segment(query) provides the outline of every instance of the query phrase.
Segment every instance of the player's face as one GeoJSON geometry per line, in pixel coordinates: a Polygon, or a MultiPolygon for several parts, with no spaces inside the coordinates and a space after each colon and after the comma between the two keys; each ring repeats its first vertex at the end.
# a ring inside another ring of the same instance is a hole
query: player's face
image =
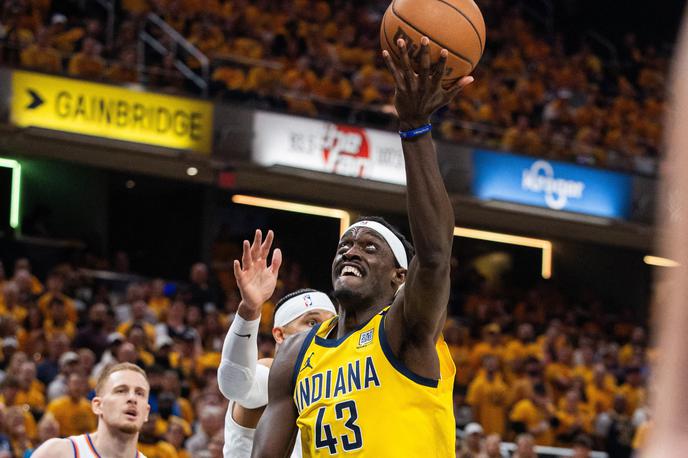
{"type": "Polygon", "coordinates": [[[112,373],[103,387],[101,395],[94,398],[92,402],[92,407],[95,414],[110,427],[117,429],[121,432],[131,434],[138,433],[148,417],[150,407],[148,403],[149,385],[144,376],[137,372],[129,370],[123,370],[112,373]]]}
{"type": "Polygon", "coordinates": [[[372,230],[358,227],[346,232],[340,241],[332,266],[332,280],[335,296],[339,299],[350,297],[360,299],[371,297],[376,297],[382,294],[393,298],[397,286],[392,284],[398,274],[392,251],[386,242],[372,230]]]}
{"type": "Polygon", "coordinates": [[[315,311],[308,312],[287,324],[283,329],[284,336],[287,337],[291,335],[297,334],[310,329],[318,324],[323,322],[334,316],[334,314],[330,312],[322,310],[313,310],[315,311]]]}

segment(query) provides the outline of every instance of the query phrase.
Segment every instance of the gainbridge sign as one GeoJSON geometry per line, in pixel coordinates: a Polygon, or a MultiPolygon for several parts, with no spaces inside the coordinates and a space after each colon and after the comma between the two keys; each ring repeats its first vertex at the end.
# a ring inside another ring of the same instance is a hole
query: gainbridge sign
{"type": "Polygon", "coordinates": [[[402,149],[398,135],[387,132],[285,115],[257,111],[254,115],[254,136],[252,156],[254,161],[265,166],[281,165],[402,185],[406,184],[402,149]]]}
{"type": "Polygon", "coordinates": [[[12,92],[11,117],[13,124],[22,127],[30,126],[176,149],[182,149],[204,154],[211,154],[213,126],[213,104],[204,101],[137,91],[114,86],[20,71],[15,71],[12,77],[12,92]]]}

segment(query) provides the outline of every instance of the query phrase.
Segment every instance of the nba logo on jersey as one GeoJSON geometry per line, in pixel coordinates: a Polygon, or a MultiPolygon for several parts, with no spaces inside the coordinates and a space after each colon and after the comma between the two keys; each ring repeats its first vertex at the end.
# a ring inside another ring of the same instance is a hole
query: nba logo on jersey
{"type": "Polygon", "coordinates": [[[370,328],[370,330],[365,332],[360,335],[358,348],[359,346],[359,348],[370,344],[373,340],[373,334],[374,330],[370,328]]]}
{"type": "Polygon", "coordinates": [[[312,303],[313,303],[310,295],[306,295],[302,298],[304,298],[304,303],[306,307],[308,307],[312,305],[312,303]]]}

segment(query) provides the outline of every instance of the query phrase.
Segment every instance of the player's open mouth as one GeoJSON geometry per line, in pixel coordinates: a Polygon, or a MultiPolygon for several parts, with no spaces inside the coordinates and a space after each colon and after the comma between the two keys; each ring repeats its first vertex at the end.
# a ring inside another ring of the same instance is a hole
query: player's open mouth
{"type": "Polygon", "coordinates": [[[137,418],[137,414],[136,410],[128,410],[126,411],[125,412],[125,416],[129,418],[130,419],[134,420],[137,418]]]}
{"type": "Polygon", "coordinates": [[[363,270],[357,266],[350,264],[345,264],[340,270],[339,276],[341,277],[348,276],[352,276],[362,278],[364,274],[363,270]]]}

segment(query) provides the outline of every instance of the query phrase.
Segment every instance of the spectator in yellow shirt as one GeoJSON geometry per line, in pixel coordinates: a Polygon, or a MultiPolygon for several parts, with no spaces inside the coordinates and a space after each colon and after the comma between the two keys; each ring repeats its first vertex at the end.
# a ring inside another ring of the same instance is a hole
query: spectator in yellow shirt
{"type": "Polygon", "coordinates": [[[0,403],[5,406],[11,407],[14,406],[21,410],[23,419],[23,425],[29,439],[35,439],[37,435],[37,428],[35,420],[32,414],[25,407],[23,403],[18,402],[21,388],[21,384],[18,379],[10,375],[4,379],[0,385],[0,403]]]}
{"type": "Polygon", "coordinates": [[[637,327],[633,329],[630,342],[629,342],[620,348],[618,357],[619,359],[619,364],[623,366],[627,366],[631,364],[633,358],[637,353],[642,355],[645,353],[646,341],[646,334],[644,328],[640,327],[637,327]]]}
{"type": "Polygon", "coordinates": [[[469,386],[467,397],[467,403],[472,406],[474,414],[474,418],[483,426],[487,434],[496,433],[502,435],[505,433],[508,402],[508,388],[499,372],[499,364],[495,356],[486,356],[484,359],[484,373],[477,376],[469,386]]]}
{"type": "Polygon", "coordinates": [[[540,346],[535,342],[535,338],[533,326],[529,323],[524,323],[518,326],[516,338],[508,342],[504,348],[503,357],[506,369],[510,372],[515,364],[523,364],[528,357],[542,358],[542,351],[540,346]]]}
{"type": "Polygon", "coordinates": [[[91,409],[91,403],[84,397],[88,390],[88,388],[85,377],[78,373],[74,373],[69,376],[68,383],[68,394],[51,401],[48,405],[46,412],[52,414],[60,426],[60,436],[65,437],[92,432],[96,430],[96,418],[91,409]]]}
{"type": "Polygon", "coordinates": [[[556,361],[547,365],[545,372],[546,379],[552,390],[555,403],[563,396],[566,391],[572,387],[574,376],[573,369],[571,365],[572,359],[572,350],[570,346],[565,345],[560,347],[556,351],[556,361]]]}
{"type": "Polygon", "coordinates": [[[136,52],[133,48],[129,48],[122,51],[119,56],[119,59],[109,67],[105,75],[108,80],[119,83],[136,83],[138,80],[138,74],[136,58],[136,52]]]}
{"type": "Polygon", "coordinates": [[[62,274],[58,272],[53,272],[48,275],[46,282],[46,292],[39,298],[37,302],[44,316],[48,316],[51,302],[54,299],[59,299],[64,303],[66,310],[68,320],[75,324],[76,324],[78,316],[74,300],[64,294],[64,279],[62,274]]]}
{"type": "Polygon", "coordinates": [[[483,330],[483,341],[474,346],[470,356],[471,366],[476,370],[481,366],[484,356],[491,355],[497,357],[500,364],[503,362],[504,348],[501,341],[501,330],[499,324],[493,323],[486,326],[483,330]]]}
{"type": "Polygon", "coordinates": [[[70,75],[84,78],[99,79],[103,77],[106,66],[105,60],[101,56],[101,44],[92,38],[86,38],[83,42],[83,48],[81,52],[73,55],[69,62],[68,71],[70,75]]]}
{"type": "Polygon", "coordinates": [[[13,406],[6,411],[4,417],[4,432],[6,432],[9,437],[10,443],[15,453],[14,457],[19,457],[23,456],[23,451],[30,449],[33,447],[32,441],[28,434],[28,433],[25,423],[25,413],[22,406],[13,406]]]}
{"type": "Polygon", "coordinates": [[[590,411],[595,415],[611,410],[616,391],[616,387],[610,374],[608,374],[603,364],[597,363],[594,368],[592,383],[587,385],[586,390],[586,397],[588,401],[590,411]]]}
{"type": "Polygon", "coordinates": [[[466,387],[473,378],[473,371],[470,365],[469,329],[465,326],[461,326],[454,320],[448,320],[444,330],[444,336],[449,348],[450,353],[456,367],[455,385],[466,387]]]}
{"type": "Polygon", "coordinates": [[[148,304],[142,299],[134,301],[131,307],[131,319],[119,325],[116,331],[126,336],[133,325],[138,325],[143,329],[148,340],[148,345],[151,346],[154,344],[156,337],[156,330],[154,325],[148,322],[148,304]]]}
{"type": "Polygon", "coordinates": [[[546,392],[546,387],[542,384],[536,384],[533,389],[533,393],[531,397],[522,400],[517,403],[512,410],[509,417],[514,430],[518,433],[527,432],[533,435],[535,442],[539,445],[552,445],[554,441],[553,427],[553,423],[556,424],[554,408],[546,392]]]}
{"type": "Polygon", "coordinates": [[[625,372],[626,376],[626,382],[618,388],[618,393],[626,399],[627,409],[626,413],[632,416],[636,409],[645,403],[646,395],[646,390],[643,384],[641,372],[639,367],[628,367],[625,372]]]}
{"type": "Polygon", "coordinates": [[[556,416],[559,422],[556,429],[557,441],[562,446],[568,446],[572,444],[575,437],[582,433],[590,433],[592,429],[592,418],[588,413],[585,405],[581,403],[580,396],[577,390],[569,390],[563,399],[561,408],[557,410],[556,416]]]}
{"type": "Polygon", "coordinates": [[[31,294],[35,297],[43,292],[44,286],[32,272],[31,264],[28,258],[20,258],[15,261],[14,276],[13,280],[20,282],[20,292],[24,292],[24,282],[26,282],[26,287],[31,294]]]}
{"type": "Polygon", "coordinates": [[[0,304],[0,316],[9,316],[14,318],[15,322],[20,323],[23,321],[27,314],[27,309],[19,303],[20,293],[18,285],[13,281],[8,281],[4,283],[3,288],[2,304],[0,304]]]}
{"type": "Polygon", "coordinates": [[[165,281],[160,278],[156,278],[151,283],[151,291],[150,296],[148,299],[148,304],[149,308],[155,315],[158,321],[164,321],[168,309],[171,303],[170,299],[165,294],[165,281]]]}
{"type": "Polygon", "coordinates": [[[148,421],[143,424],[139,434],[139,439],[138,450],[148,458],[178,458],[177,452],[172,445],[156,435],[156,424],[158,415],[152,413],[149,417],[148,421]]]}
{"type": "Polygon", "coordinates": [[[56,49],[51,46],[51,39],[49,29],[42,28],[38,33],[36,37],[36,43],[21,51],[20,58],[22,66],[33,69],[46,72],[59,73],[62,71],[62,56],[56,49]]]}
{"type": "Polygon", "coordinates": [[[36,364],[32,361],[26,361],[21,364],[17,377],[20,384],[20,390],[17,396],[19,403],[29,405],[32,411],[37,414],[42,414],[46,407],[45,390],[45,386],[36,377],[37,373],[36,364]]]}
{"type": "Polygon", "coordinates": [[[179,458],[191,458],[191,456],[184,446],[186,440],[189,436],[185,430],[183,425],[176,421],[170,421],[168,425],[168,429],[164,437],[165,441],[172,445],[177,452],[179,458]]]}
{"type": "Polygon", "coordinates": [[[62,333],[67,335],[70,340],[74,339],[76,332],[75,323],[68,321],[67,308],[65,303],[60,298],[53,298],[49,304],[49,313],[47,318],[44,323],[44,330],[46,338],[48,339],[52,338],[55,333],[62,333]]]}

